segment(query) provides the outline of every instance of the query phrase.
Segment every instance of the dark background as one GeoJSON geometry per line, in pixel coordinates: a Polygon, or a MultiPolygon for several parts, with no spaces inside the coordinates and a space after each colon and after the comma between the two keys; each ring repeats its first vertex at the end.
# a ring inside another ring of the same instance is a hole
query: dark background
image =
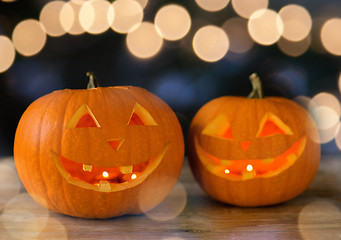
{"type": "MultiPolygon", "coordinates": [[[[164,41],[162,51],[153,58],[145,60],[137,59],[128,52],[125,43],[125,35],[116,33],[110,29],[103,34],[97,35],[84,34],[77,36],[67,34],[60,37],[48,37],[45,46],[39,54],[31,57],[25,57],[17,53],[15,61],[11,68],[0,75],[0,156],[12,155],[13,141],[16,127],[21,115],[30,103],[41,96],[55,90],[67,88],[74,89],[85,88],[87,83],[86,72],[91,71],[95,73],[102,86],[127,85],[134,85],[143,87],[163,98],[177,113],[186,135],[189,122],[199,107],[211,99],[224,95],[233,95],[246,96],[252,90],[247,76],[256,71],[263,80],[264,93],[268,96],[281,96],[292,99],[301,95],[311,97],[320,92],[329,92],[339,98],[338,81],[340,70],[340,57],[327,53],[323,48],[318,37],[320,24],[325,19],[332,17],[341,17],[341,2],[337,0],[270,0],[269,8],[277,11],[287,4],[294,3],[305,7],[313,17],[312,43],[307,52],[298,57],[291,57],[284,54],[276,44],[269,46],[254,45],[249,52],[241,54],[234,54],[230,52],[220,61],[213,63],[204,62],[196,57],[191,46],[192,37],[198,28],[208,23],[220,26],[225,20],[237,16],[230,3],[225,9],[215,13],[206,12],[198,7],[193,0],[179,1],[150,0],[144,12],[144,21],[153,21],[155,14],[159,8],[168,3],[177,3],[186,7],[192,18],[192,26],[188,35],[182,40],[175,42],[164,41]]],[[[31,1],[18,0],[11,3],[0,2],[0,34],[11,37],[14,28],[20,21],[30,18],[39,19],[40,10],[48,1],[39,0],[31,1]]],[[[336,151],[335,143],[331,142],[322,148],[325,152],[336,151]]]]}

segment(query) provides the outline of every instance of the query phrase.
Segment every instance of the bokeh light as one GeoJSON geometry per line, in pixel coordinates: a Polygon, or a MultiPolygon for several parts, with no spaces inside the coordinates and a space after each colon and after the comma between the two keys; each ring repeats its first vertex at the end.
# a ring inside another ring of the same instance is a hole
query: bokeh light
{"type": "Polygon", "coordinates": [[[283,23],[279,15],[275,11],[267,9],[260,9],[253,13],[250,18],[248,22],[248,30],[251,37],[254,41],[262,45],[271,45],[277,42],[280,38],[283,32],[283,23]]]}
{"type": "Polygon", "coordinates": [[[0,187],[0,212],[2,212],[6,203],[10,201],[13,198],[18,195],[21,189],[21,183],[17,174],[14,164],[13,158],[9,158],[8,160],[2,160],[0,163],[0,181],[6,184],[1,184],[0,187]]]}
{"type": "Polygon", "coordinates": [[[147,0],[136,0],[141,6],[143,9],[146,7],[149,1],[147,0]]]}
{"type": "Polygon", "coordinates": [[[5,71],[9,69],[12,65],[15,59],[15,49],[12,42],[8,37],[0,35],[0,54],[1,52],[0,59],[0,73],[5,71]]]}
{"type": "Polygon", "coordinates": [[[332,127],[336,124],[338,123],[339,117],[333,109],[329,107],[325,106],[319,106],[312,109],[311,113],[314,118],[317,125],[318,129],[324,130],[328,129],[332,127]]]}
{"type": "MultiPolygon", "coordinates": [[[[166,221],[171,220],[175,218],[180,214],[181,214],[185,207],[187,202],[187,194],[185,189],[183,185],[179,182],[177,182],[170,193],[167,196],[162,202],[153,209],[149,211],[145,212],[145,215],[150,218],[156,221],[166,221]]],[[[143,201],[140,202],[142,203],[141,207],[143,210],[143,201]]]]}
{"type": "Polygon", "coordinates": [[[15,0],[2,0],[2,2],[13,2],[17,0],[15,0]]]}
{"type": "Polygon", "coordinates": [[[338,85],[340,93],[341,93],[341,72],[339,75],[338,81],[338,85]]]}
{"type": "Polygon", "coordinates": [[[156,55],[160,51],[163,44],[163,39],[158,33],[153,23],[147,22],[142,22],[138,28],[134,31],[127,34],[126,42],[128,49],[130,53],[139,58],[145,59],[150,58],[156,55]]]}
{"type": "Polygon", "coordinates": [[[52,1],[48,3],[42,8],[40,15],[40,21],[43,25],[45,27],[46,33],[50,36],[56,37],[61,36],[66,33],[66,30],[62,27],[60,19],[60,14],[65,4],[65,2],[61,1],[52,1]]]}
{"type": "Polygon", "coordinates": [[[59,220],[57,218],[49,217],[45,227],[44,228],[43,232],[40,233],[38,239],[42,239],[46,240],[50,239],[57,240],[69,240],[67,230],[64,224],[59,220]]]}
{"type": "Polygon", "coordinates": [[[229,47],[229,40],[227,35],[223,29],[213,25],[208,25],[199,29],[195,34],[193,38],[193,48],[196,55],[201,59],[208,62],[215,62],[221,59],[225,56],[228,51],[229,47]]]}
{"type": "Polygon", "coordinates": [[[337,147],[341,152],[341,122],[340,124],[339,122],[338,127],[335,132],[335,142],[337,147]]]}
{"type": "Polygon", "coordinates": [[[340,56],[341,54],[341,30],[340,32],[341,26],[341,19],[339,18],[332,18],[325,22],[322,27],[321,32],[321,40],[324,47],[328,52],[334,55],[340,56]]]}
{"type": "Polygon", "coordinates": [[[265,9],[268,7],[269,1],[270,0],[251,0],[253,1],[247,0],[232,0],[231,3],[234,10],[238,15],[242,17],[247,19],[256,11],[261,9],[265,9]]]}
{"type": "Polygon", "coordinates": [[[311,43],[311,37],[309,34],[306,38],[300,41],[294,42],[284,39],[286,38],[281,38],[277,43],[278,46],[280,50],[284,53],[289,56],[296,57],[300,56],[306,52],[309,48],[311,43]]]}
{"type": "Polygon", "coordinates": [[[230,0],[195,0],[195,1],[198,5],[199,6],[203,9],[210,12],[214,12],[219,11],[226,7],[228,5],[229,1],[230,0]]]}
{"type": "Polygon", "coordinates": [[[158,10],[155,17],[155,25],[160,33],[164,39],[172,41],[178,40],[182,38],[189,32],[191,25],[191,18],[187,10],[183,7],[179,5],[174,4],[170,4],[165,6],[158,10]]]}
{"type": "Polygon", "coordinates": [[[14,30],[12,35],[12,39],[15,49],[21,54],[25,56],[31,56],[36,54],[40,52],[45,45],[46,41],[46,33],[44,28],[40,22],[36,20],[32,19],[28,19],[21,22],[16,26],[14,30]]]}
{"type": "Polygon", "coordinates": [[[282,37],[283,37],[288,40],[293,41],[300,41],[307,37],[312,27],[312,21],[311,17],[309,13],[304,7],[294,4],[291,4],[284,7],[279,11],[279,15],[281,18],[283,22],[283,27],[284,25],[283,32],[282,37]]]}
{"type": "Polygon", "coordinates": [[[300,212],[298,218],[298,229],[300,233],[304,240],[310,240],[333,239],[340,239],[341,231],[341,223],[340,225],[341,215],[340,210],[338,206],[332,202],[325,200],[315,200],[304,207],[300,212]],[[334,224],[332,228],[328,228],[326,227],[327,231],[316,231],[316,226],[320,226],[324,223],[334,224]]]}
{"type": "Polygon", "coordinates": [[[222,27],[225,31],[229,37],[230,46],[229,47],[229,51],[236,53],[244,53],[250,50],[254,44],[254,43],[250,37],[247,30],[247,20],[238,17],[234,17],[227,20],[223,23],[222,27]]]}
{"type": "Polygon", "coordinates": [[[133,0],[117,0],[113,2],[114,15],[115,15],[114,19],[111,25],[111,28],[115,31],[119,33],[127,33],[133,31],[138,28],[141,23],[143,19],[143,10],[141,6],[137,1],[133,0]]]}
{"type": "Polygon", "coordinates": [[[334,139],[340,126],[340,114],[341,110],[339,101],[334,95],[327,93],[323,92],[314,96],[311,100],[308,106],[308,110],[312,116],[315,122],[320,134],[320,139],[316,139],[312,138],[315,142],[326,143],[334,139]]]}
{"type": "Polygon", "coordinates": [[[81,25],[79,19],[79,15],[80,9],[83,3],[84,2],[74,1],[69,1],[65,3],[65,4],[62,8],[60,14],[60,21],[61,25],[65,31],[72,35],[79,35],[84,33],[85,31],[83,27],[81,25]]]}
{"type": "Polygon", "coordinates": [[[16,239],[35,239],[43,230],[47,224],[49,217],[48,210],[40,206],[30,197],[28,193],[23,193],[18,195],[14,198],[9,201],[6,205],[3,212],[0,217],[0,222],[9,235],[16,239]]]}
{"type": "Polygon", "coordinates": [[[94,0],[84,3],[81,7],[79,13],[79,20],[81,25],[86,32],[93,34],[99,34],[104,32],[109,28],[112,23],[114,19],[114,12],[110,3],[110,2],[103,0],[94,0]]]}
{"type": "Polygon", "coordinates": [[[339,100],[332,94],[326,92],[322,92],[320,93],[315,95],[312,99],[314,102],[316,104],[320,106],[326,106],[332,109],[335,113],[335,114],[339,116],[341,113],[341,108],[339,100]]]}

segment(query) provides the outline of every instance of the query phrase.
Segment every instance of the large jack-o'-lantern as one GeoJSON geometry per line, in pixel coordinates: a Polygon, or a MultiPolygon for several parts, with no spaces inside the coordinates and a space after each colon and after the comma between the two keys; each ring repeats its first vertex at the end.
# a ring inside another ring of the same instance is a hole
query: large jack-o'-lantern
{"type": "Polygon", "coordinates": [[[249,98],[225,96],[213,100],[204,105],[197,113],[192,121],[189,132],[189,155],[190,165],[196,179],[202,187],[209,195],[218,200],[227,203],[242,206],[258,206],[276,204],[293,198],[306,189],[313,179],[317,171],[320,159],[320,145],[312,140],[312,135],[318,136],[317,128],[306,110],[291,100],[277,97],[263,98],[259,79],[254,73],[251,77],[254,89],[249,98]]]}
{"type": "Polygon", "coordinates": [[[16,133],[14,147],[14,156],[19,176],[28,192],[37,201],[48,208],[67,215],[89,218],[105,218],[129,214],[137,214],[151,209],[163,200],[175,184],[182,168],[184,151],[182,130],[174,113],[166,103],[153,94],[142,88],[129,86],[125,87],[100,87],[94,86],[94,77],[90,75],[90,85],[87,90],[59,90],[44,96],[33,102],[24,113],[19,123],[16,133]]]}

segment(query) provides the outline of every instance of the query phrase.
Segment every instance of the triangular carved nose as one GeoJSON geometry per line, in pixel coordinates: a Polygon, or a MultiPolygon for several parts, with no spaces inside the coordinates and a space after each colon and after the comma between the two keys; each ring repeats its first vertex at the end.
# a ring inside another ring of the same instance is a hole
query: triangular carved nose
{"type": "Polygon", "coordinates": [[[251,141],[243,141],[245,142],[240,142],[240,145],[242,149],[246,152],[248,149],[251,143],[251,141]]]}
{"type": "Polygon", "coordinates": [[[118,151],[121,146],[123,143],[125,139],[123,138],[118,138],[116,139],[108,139],[107,141],[115,151],[118,151]]]}

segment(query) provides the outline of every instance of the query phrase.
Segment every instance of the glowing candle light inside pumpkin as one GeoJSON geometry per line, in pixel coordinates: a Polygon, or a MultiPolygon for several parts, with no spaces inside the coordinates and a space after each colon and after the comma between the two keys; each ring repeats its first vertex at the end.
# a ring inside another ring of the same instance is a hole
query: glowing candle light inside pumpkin
{"type": "Polygon", "coordinates": [[[102,176],[105,178],[109,177],[109,176],[108,172],[104,171],[103,170],[102,176]]]}
{"type": "Polygon", "coordinates": [[[231,172],[227,169],[226,168],[224,172],[227,174],[229,174],[231,172]]]}
{"type": "Polygon", "coordinates": [[[131,177],[132,181],[133,180],[137,178],[137,175],[136,174],[132,174],[131,177]]]}
{"type": "Polygon", "coordinates": [[[246,170],[250,172],[253,170],[253,167],[250,163],[248,166],[247,164],[246,170]]]}

